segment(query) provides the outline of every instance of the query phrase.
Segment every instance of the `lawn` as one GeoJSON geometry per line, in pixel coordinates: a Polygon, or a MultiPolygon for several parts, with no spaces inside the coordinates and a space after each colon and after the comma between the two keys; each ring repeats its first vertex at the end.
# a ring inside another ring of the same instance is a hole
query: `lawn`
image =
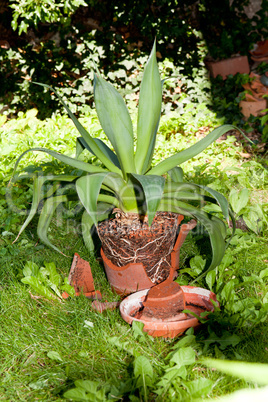
{"type": "MultiPolygon", "coordinates": [[[[74,155],[77,132],[70,119],[61,113],[39,121],[37,110],[33,109],[9,121],[0,116],[0,175],[1,179],[0,194],[0,258],[0,401],[58,401],[62,400],[95,401],[114,400],[147,401],[191,401],[217,398],[244,388],[258,391],[258,385],[266,385],[257,378],[227,374],[209,364],[206,358],[268,364],[267,322],[268,302],[267,284],[268,272],[268,239],[267,222],[268,200],[268,177],[267,166],[252,147],[244,148],[232,132],[226,138],[222,138],[192,160],[183,164],[185,180],[207,185],[221,192],[228,198],[239,226],[219,267],[194,284],[216,292],[221,307],[210,314],[196,333],[189,329],[182,338],[170,339],[153,338],[144,333],[139,325],[130,326],[123,321],[118,310],[96,313],[91,307],[91,301],[82,296],[63,300],[46,284],[50,297],[40,294],[37,288],[22,282],[27,267],[37,271],[42,267],[55,266],[59,275],[58,282],[59,294],[64,288],[64,279],[68,276],[74,252],[90,262],[96,287],[107,301],[121,300],[110,289],[98,254],[90,254],[83,243],[79,223],[79,214],[72,203],[55,213],[48,238],[66,255],[60,254],[41,243],[36,234],[37,218],[33,220],[17,241],[13,243],[29,209],[32,193],[32,178],[35,174],[72,173],[71,168],[39,152],[27,153],[19,165],[20,179],[14,180],[12,186],[7,188],[17,157],[30,147],[45,147],[69,155],[74,155]]],[[[204,103],[193,103],[184,99],[184,115],[180,109],[166,112],[160,124],[154,163],[195,142],[221,123],[204,103]]],[[[181,265],[177,281],[183,286],[197,278],[204,266],[204,255],[210,252],[209,241],[197,231],[188,237],[181,251],[181,265]]],[[[94,110],[87,109],[80,119],[93,136],[104,138],[94,110]]],[[[95,159],[85,151],[81,156],[83,160],[95,159]]],[[[267,366],[263,364],[260,369],[267,370],[267,366]]],[[[137,117],[132,111],[133,121],[137,117]]]]}

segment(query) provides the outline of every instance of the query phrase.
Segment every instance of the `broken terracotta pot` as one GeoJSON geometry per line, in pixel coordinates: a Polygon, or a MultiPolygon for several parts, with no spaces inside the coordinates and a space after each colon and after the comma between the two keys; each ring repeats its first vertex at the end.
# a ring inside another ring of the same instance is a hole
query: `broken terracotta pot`
{"type": "Polygon", "coordinates": [[[173,248],[177,234],[178,226],[183,217],[179,220],[177,214],[166,212],[157,212],[150,227],[147,217],[132,213],[125,213],[116,208],[115,218],[102,222],[98,226],[98,233],[102,243],[103,252],[107,259],[111,261],[115,266],[120,267],[126,266],[130,263],[142,263],[148,278],[155,284],[164,281],[169,275],[171,264],[171,252],[173,248]]]}
{"type": "Polygon", "coordinates": [[[268,96],[268,89],[266,85],[262,81],[262,79],[268,78],[266,75],[261,76],[255,73],[251,72],[249,76],[251,78],[251,82],[246,83],[242,85],[245,91],[245,99],[240,101],[239,105],[242,113],[247,120],[251,115],[256,116],[260,116],[264,114],[263,110],[267,108],[267,102],[265,97],[268,96]]]}
{"type": "MultiPolygon", "coordinates": [[[[148,289],[130,295],[123,300],[120,305],[120,312],[122,317],[127,323],[132,324],[133,321],[143,322],[144,326],[143,330],[153,337],[158,337],[173,338],[182,335],[189,327],[196,327],[200,325],[200,323],[198,319],[191,315],[180,312],[178,314],[174,314],[164,319],[164,318],[151,317],[146,314],[143,314],[144,306],[144,301],[146,300],[149,290],[148,289]]],[[[215,294],[208,290],[201,288],[189,286],[180,286],[184,294],[185,305],[185,309],[189,310],[198,315],[202,312],[208,311],[206,312],[214,311],[214,306],[211,300],[218,304],[215,294]]]]}
{"type": "MultiPolygon", "coordinates": [[[[150,277],[147,270],[144,262],[129,262],[128,264],[121,266],[116,265],[109,259],[107,257],[102,248],[101,255],[103,260],[104,266],[108,280],[111,286],[116,292],[116,293],[125,295],[142,290],[151,288],[160,282],[154,282],[154,277],[150,277]]],[[[187,235],[196,225],[196,221],[192,220],[188,223],[180,226],[179,231],[174,247],[169,255],[170,263],[169,272],[162,279],[163,282],[169,275],[171,270],[176,271],[179,267],[179,261],[180,249],[187,235]]],[[[153,255],[148,252],[145,254],[148,261],[153,260],[153,255]]],[[[183,215],[178,215],[178,225],[183,219],[183,215]]]]}
{"type": "MultiPolygon", "coordinates": [[[[90,299],[96,299],[101,300],[102,296],[100,292],[95,290],[94,282],[89,262],[81,258],[78,253],[75,253],[72,263],[68,278],[69,284],[74,287],[75,295],[78,296],[82,293],[86,297],[90,299]]],[[[63,292],[62,297],[66,300],[69,296],[67,292],[63,292]]]]}
{"type": "Polygon", "coordinates": [[[249,100],[242,100],[239,102],[239,106],[243,115],[247,120],[251,115],[256,117],[264,114],[263,111],[264,110],[266,109],[267,105],[266,99],[256,99],[251,101],[249,100]]]}

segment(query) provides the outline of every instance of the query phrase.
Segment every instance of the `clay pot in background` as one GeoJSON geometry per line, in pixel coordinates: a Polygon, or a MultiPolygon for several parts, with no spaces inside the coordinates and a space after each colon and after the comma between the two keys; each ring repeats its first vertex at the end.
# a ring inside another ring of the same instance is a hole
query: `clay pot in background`
{"type": "Polygon", "coordinates": [[[242,74],[243,73],[249,74],[250,70],[249,64],[247,56],[235,56],[233,57],[219,61],[206,61],[205,63],[210,73],[211,77],[216,78],[219,74],[224,79],[226,79],[228,75],[234,75],[238,73],[242,74]]]}

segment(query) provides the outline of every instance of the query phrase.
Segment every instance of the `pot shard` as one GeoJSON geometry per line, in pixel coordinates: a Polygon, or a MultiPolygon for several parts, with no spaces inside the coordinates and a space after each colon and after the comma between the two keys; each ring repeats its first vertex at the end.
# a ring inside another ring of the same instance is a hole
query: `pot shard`
{"type": "MultiPolygon", "coordinates": [[[[123,319],[131,325],[134,320],[145,323],[143,330],[153,337],[158,337],[173,338],[182,335],[189,327],[196,327],[200,325],[198,319],[189,314],[180,313],[165,319],[143,316],[140,313],[149,290],[148,289],[133,294],[125,298],[120,305],[120,312],[123,319]]],[[[202,312],[207,311],[214,311],[214,306],[212,300],[218,304],[215,294],[208,290],[201,288],[189,286],[180,286],[184,294],[185,302],[185,308],[198,315],[202,312]]]]}
{"type": "MultiPolygon", "coordinates": [[[[72,263],[68,278],[69,284],[73,286],[75,290],[75,295],[78,296],[82,293],[89,299],[97,299],[101,300],[102,296],[100,292],[95,290],[95,287],[90,265],[88,261],[86,261],[80,257],[78,253],[75,253],[72,263]]],[[[69,296],[65,291],[62,296],[66,300],[69,296]]]]}

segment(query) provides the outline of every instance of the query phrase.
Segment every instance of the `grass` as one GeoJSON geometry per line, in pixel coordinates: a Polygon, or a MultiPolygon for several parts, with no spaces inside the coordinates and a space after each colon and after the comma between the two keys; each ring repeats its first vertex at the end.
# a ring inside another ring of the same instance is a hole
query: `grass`
{"type": "MultiPolygon", "coordinates": [[[[67,217],[65,213],[57,213],[53,221],[50,236],[59,248],[70,257],[65,257],[41,244],[36,236],[36,219],[32,222],[16,243],[12,243],[24,218],[8,208],[6,197],[6,186],[16,159],[28,146],[45,146],[67,154],[74,152],[75,140],[75,131],[66,117],[56,116],[45,121],[38,120],[34,113],[29,113],[3,124],[1,128],[0,173],[2,180],[0,191],[1,236],[0,241],[0,401],[55,401],[65,400],[64,393],[73,388],[76,380],[92,380],[97,388],[91,383],[91,394],[87,400],[106,400],[100,396],[102,390],[110,400],[128,400],[189,401],[205,397],[215,398],[242,388],[254,388],[258,385],[223,373],[202,365],[202,358],[207,356],[222,359],[268,363],[267,320],[268,235],[266,218],[268,203],[265,195],[267,190],[267,172],[254,156],[246,162],[241,155],[243,150],[233,137],[213,145],[190,163],[186,163],[184,167],[186,178],[200,183],[207,184],[229,196],[231,188],[249,190],[249,197],[246,204],[236,217],[252,223],[253,230],[245,232],[238,230],[226,253],[225,259],[215,272],[215,277],[207,277],[196,284],[215,291],[222,309],[210,315],[209,320],[194,336],[190,330],[183,339],[168,340],[149,337],[141,332],[139,328],[131,327],[122,320],[118,310],[98,314],[91,309],[91,302],[83,296],[64,301],[48,301],[21,282],[26,261],[33,261],[40,267],[46,262],[54,262],[59,273],[65,278],[68,274],[74,252],[90,262],[96,287],[101,290],[104,299],[110,301],[119,300],[118,296],[113,294],[106,279],[102,265],[95,256],[90,255],[82,242],[76,217],[67,217]],[[194,350],[194,360],[182,361],[184,375],[172,359],[180,351],[190,355],[194,350]],[[253,223],[262,222],[261,231],[253,223]],[[259,203],[260,210],[256,209],[256,199],[259,203]],[[172,371],[176,374],[174,378],[169,378],[172,371]]],[[[196,139],[192,130],[181,130],[182,123],[172,115],[160,128],[155,162],[196,139]]],[[[179,276],[179,283],[188,284],[198,273],[198,262],[209,248],[198,232],[188,237],[181,251],[181,272],[191,266],[190,274],[186,271],[179,276]]],[[[44,172],[65,171],[64,166],[38,154],[28,154],[20,168],[32,164],[32,172],[40,162],[44,172]]],[[[25,180],[15,186],[12,193],[15,205],[21,209],[28,205],[31,199],[31,181],[25,180]]],[[[99,135],[95,114],[85,117],[92,132],[99,135]]]]}

